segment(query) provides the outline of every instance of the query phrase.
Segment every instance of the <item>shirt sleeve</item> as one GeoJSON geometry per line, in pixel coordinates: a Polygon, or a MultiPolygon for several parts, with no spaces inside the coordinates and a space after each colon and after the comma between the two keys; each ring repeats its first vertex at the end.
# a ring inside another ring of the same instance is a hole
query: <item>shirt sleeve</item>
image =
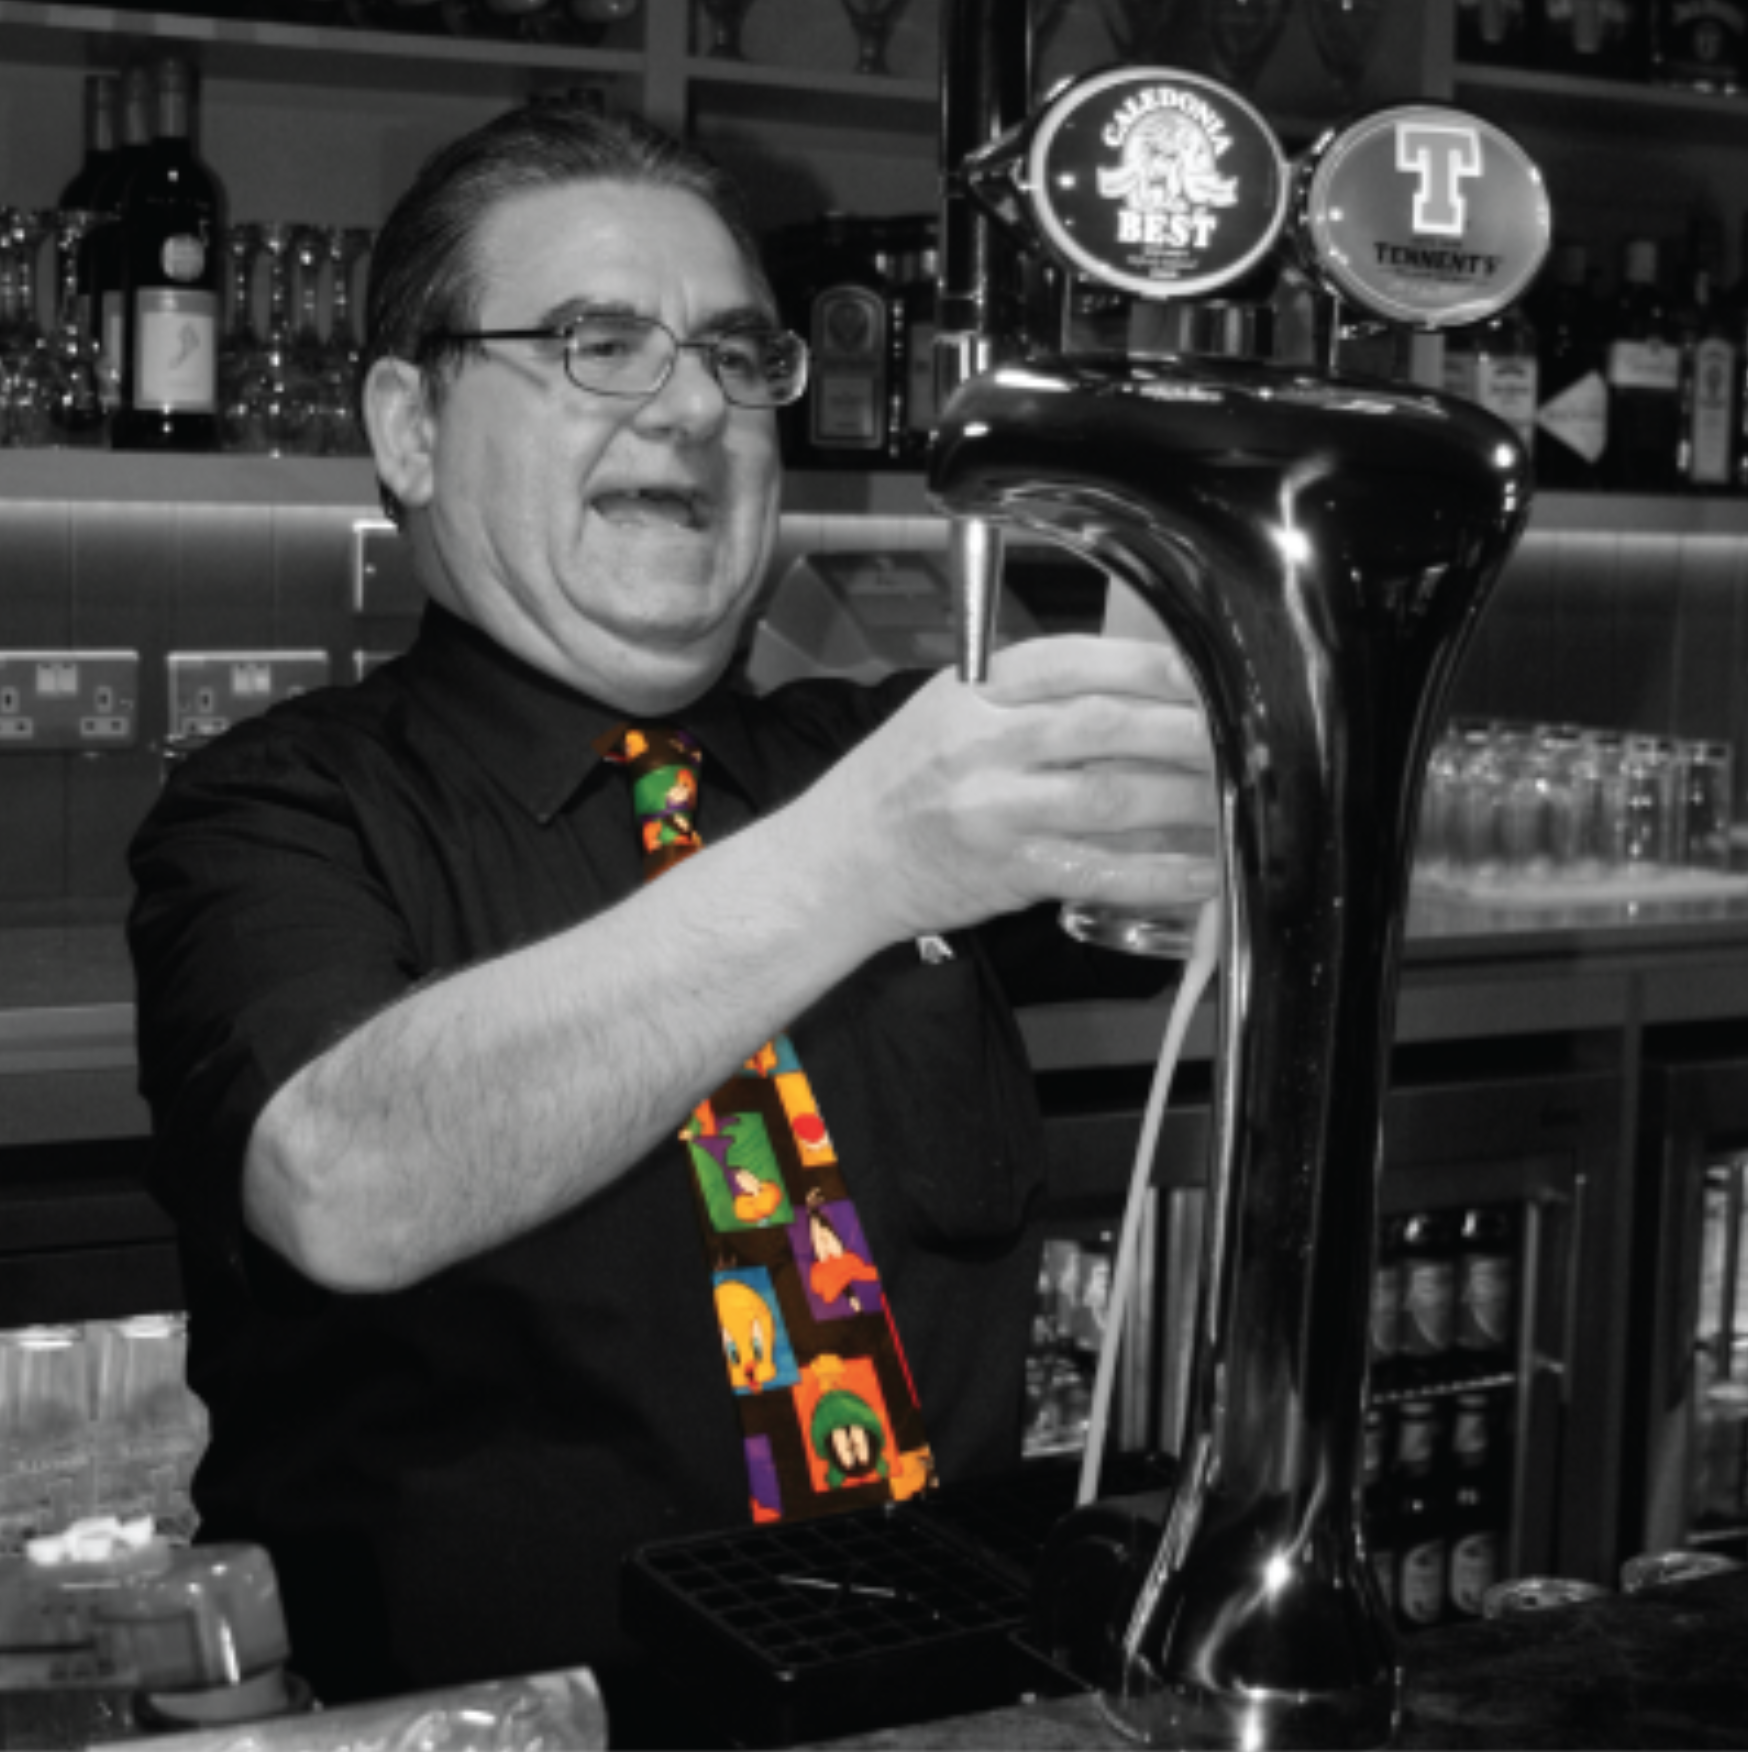
{"type": "Polygon", "coordinates": [[[263,724],[246,726],[179,767],[129,849],[135,890],[127,934],[135,971],[140,1088],[154,1118],[151,1189],[180,1225],[186,1241],[238,1271],[243,1263],[242,1166],[253,1127],[270,1098],[291,1076],[357,1025],[402,996],[422,974],[407,921],[377,873],[351,787],[292,737],[263,724]]]}

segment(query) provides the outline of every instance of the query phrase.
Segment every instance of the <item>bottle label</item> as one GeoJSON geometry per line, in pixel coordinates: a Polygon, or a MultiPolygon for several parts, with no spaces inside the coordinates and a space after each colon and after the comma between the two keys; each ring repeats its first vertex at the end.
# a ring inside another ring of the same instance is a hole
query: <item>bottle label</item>
{"type": "Polygon", "coordinates": [[[1659,340],[1639,342],[1617,341],[1610,344],[1607,362],[1608,382],[1615,390],[1636,390],[1674,394],[1679,390],[1680,364],[1679,350],[1659,340]]]}
{"type": "Polygon", "coordinates": [[[1463,1262],[1456,1343],[1462,1348],[1472,1350],[1500,1350],[1508,1347],[1513,1281],[1513,1261],[1505,1255],[1465,1255],[1463,1262]]]}
{"type": "Polygon", "coordinates": [[[1446,1260],[1413,1261],[1407,1266],[1400,1349],[1406,1354],[1420,1356],[1441,1354],[1449,1350],[1452,1340],[1455,1299],[1455,1275],[1453,1262],[1446,1260]]]}
{"type": "Polygon", "coordinates": [[[837,286],[818,294],[812,312],[813,387],[810,402],[810,438],[818,448],[875,451],[884,449],[887,405],[886,366],[886,304],[874,290],[857,286],[837,286]]]}
{"type": "Polygon", "coordinates": [[[1490,1435],[1485,1404],[1475,1404],[1460,1399],[1453,1427],[1452,1452],[1465,1467],[1477,1467],[1484,1464],[1489,1454],[1490,1435]]]}
{"type": "Polygon", "coordinates": [[[1598,462],[1606,449],[1608,430],[1608,389],[1602,377],[1594,371],[1589,372],[1543,403],[1536,416],[1537,426],[1592,465],[1598,462]]]}
{"type": "Polygon", "coordinates": [[[139,288],[135,295],[135,365],[132,404],[138,408],[171,413],[213,413],[216,405],[217,298],[212,292],[168,287],[139,288]]]}
{"type": "Polygon", "coordinates": [[[1374,1277],[1371,1301],[1370,1333],[1371,1337],[1371,1355],[1374,1360],[1384,1360],[1395,1356],[1398,1348],[1398,1328],[1401,1298],[1401,1275],[1399,1266],[1395,1262],[1379,1265],[1374,1277]]]}
{"type": "Polygon", "coordinates": [[[1406,1407],[1399,1425],[1397,1453],[1398,1464],[1405,1469],[1416,1469],[1430,1465],[1434,1458],[1437,1442],[1435,1425],[1431,1415],[1409,1415],[1406,1407]]]}
{"type": "Polygon", "coordinates": [[[1447,353],[1446,388],[1476,404],[1511,426],[1526,445],[1533,444],[1539,371],[1535,359],[1509,355],[1496,357],[1464,352],[1453,356],[1447,353]]]}
{"type": "Polygon", "coordinates": [[[1404,1619],[1416,1625],[1436,1624],[1442,1615],[1446,1583],[1447,1553],[1445,1540],[1437,1539],[1416,1544],[1405,1551],[1401,1562],[1398,1608],[1404,1619]]]}
{"type": "Polygon", "coordinates": [[[1691,397],[1687,438],[1690,449],[1688,479],[1698,485],[1727,485],[1731,480],[1732,425],[1731,411],[1735,350],[1726,339],[1713,337],[1699,342],[1691,359],[1691,397]]]}
{"type": "Polygon", "coordinates": [[[1483,1597],[1496,1580],[1498,1572],[1498,1542],[1496,1534],[1490,1531],[1479,1531],[1461,1536],[1454,1542],[1451,1552],[1449,1587],[1451,1603],[1460,1614],[1473,1617],[1481,1614],[1483,1597]]]}
{"type": "Polygon", "coordinates": [[[184,233],[165,238],[160,251],[160,266],[166,277],[179,284],[187,284],[200,279],[206,263],[206,248],[198,236],[184,233]]]}

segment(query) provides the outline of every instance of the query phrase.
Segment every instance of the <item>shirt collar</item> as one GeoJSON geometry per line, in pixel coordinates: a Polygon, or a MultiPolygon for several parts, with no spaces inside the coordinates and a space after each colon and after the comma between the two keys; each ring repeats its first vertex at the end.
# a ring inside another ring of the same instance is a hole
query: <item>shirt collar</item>
{"type": "MultiPolygon", "coordinates": [[[[503,648],[478,628],[434,602],[428,605],[403,671],[408,686],[480,766],[532,816],[544,823],[556,815],[601,762],[592,742],[629,716],[565,685],[503,648]]],[[[683,726],[696,736],[709,758],[754,801],[757,762],[741,699],[723,679],[687,708],[650,720],[683,726]]]]}

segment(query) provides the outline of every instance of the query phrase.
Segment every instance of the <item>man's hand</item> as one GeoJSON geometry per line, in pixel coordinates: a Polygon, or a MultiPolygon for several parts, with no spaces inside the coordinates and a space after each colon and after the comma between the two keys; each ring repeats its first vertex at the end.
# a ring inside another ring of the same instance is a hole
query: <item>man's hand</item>
{"type": "Polygon", "coordinates": [[[1043,901],[1066,900],[1144,911],[1205,899],[1216,891],[1214,764],[1204,716],[1179,656],[1168,644],[1091,637],[1031,640],[996,655],[986,685],[969,687],[950,675],[939,676],[816,786],[802,804],[841,851],[847,892],[889,938],[951,928],[1043,901]]]}

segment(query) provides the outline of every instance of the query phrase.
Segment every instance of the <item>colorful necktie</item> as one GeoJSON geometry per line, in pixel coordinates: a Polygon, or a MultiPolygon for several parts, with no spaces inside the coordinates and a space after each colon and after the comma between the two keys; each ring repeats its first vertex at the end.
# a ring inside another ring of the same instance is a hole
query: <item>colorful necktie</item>
{"type": "MultiPolygon", "coordinates": [[[[754,1520],[796,1519],[910,1496],[933,1485],[934,1470],[916,1390],[869,1245],[806,1075],[788,1038],[779,1034],[693,1112],[679,1134],[688,1157],[723,1342],[726,1378],[740,1411],[754,1520]]],[[[597,752],[628,771],[647,882],[702,848],[696,822],[702,749],[686,732],[674,728],[621,726],[596,741],[597,752]]]]}

